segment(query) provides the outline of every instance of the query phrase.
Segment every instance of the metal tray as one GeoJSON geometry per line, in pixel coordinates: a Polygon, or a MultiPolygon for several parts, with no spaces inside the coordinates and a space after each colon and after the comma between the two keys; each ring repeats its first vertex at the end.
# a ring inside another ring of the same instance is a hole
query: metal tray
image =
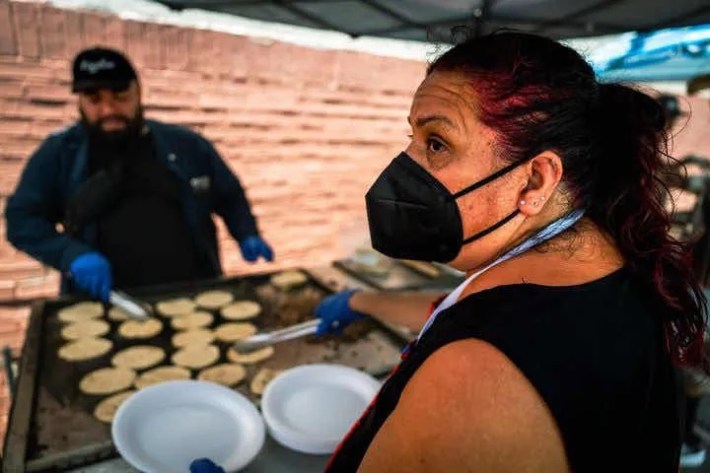
{"type": "MultiPolygon", "coordinates": [[[[147,340],[127,341],[117,337],[118,322],[109,321],[112,330],[105,337],[115,342],[110,354],[87,362],[69,363],[57,358],[57,350],[64,343],[59,334],[61,324],[56,316],[59,309],[77,302],[75,298],[61,298],[56,300],[37,303],[33,306],[18,377],[16,402],[12,406],[5,445],[4,472],[59,471],[99,461],[116,455],[111,439],[110,426],[93,418],[94,407],[106,396],[89,396],[78,391],[79,380],[89,371],[110,365],[111,356],[117,351],[135,344],[151,344],[164,348],[168,355],[162,364],[168,364],[172,349],[170,340],[174,332],[167,322],[160,336],[147,340]]],[[[305,363],[322,362],[341,363],[361,369],[377,376],[388,372],[399,360],[399,352],[406,342],[386,327],[373,323],[370,331],[360,339],[349,341],[342,339],[299,339],[279,344],[273,357],[258,366],[247,366],[247,379],[235,389],[248,396],[258,407],[260,399],[249,391],[248,384],[254,374],[261,368],[284,369],[305,363]]],[[[269,284],[270,274],[160,287],[131,291],[133,295],[151,303],[174,297],[193,297],[203,290],[218,289],[231,291],[237,300],[257,300],[262,306],[262,315],[253,322],[262,330],[284,325],[276,311],[291,300],[301,301],[304,295],[314,304],[333,290],[317,278],[304,271],[309,277],[308,283],[302,288],[286,292],[275,290],[269,284]]],[[[220,362],[226,362],[227,344],[220,344],[220,362]]],[[[216,311],[214,325],[224,322],[216,311]]]]}

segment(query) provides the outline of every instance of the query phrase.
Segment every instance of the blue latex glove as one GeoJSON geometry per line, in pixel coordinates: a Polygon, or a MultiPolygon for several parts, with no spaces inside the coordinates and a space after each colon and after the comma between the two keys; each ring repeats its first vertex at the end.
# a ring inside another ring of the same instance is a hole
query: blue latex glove
{"type": "Polygon", "coordinates": [[[69,272],[74,282],[79,289],[98,299],[107,302],[109,298],[109,292],[112,288],[112,279],[111,266],[108,260],[96,251],[79,255],[70,265],[69,272]]]}
{"type": "Polygon", "coordinates": [[[349,303],[352,296],[357,290],[352,289],[337,293],[327,297],[320,302],[316,309],[315,314],[320,320],[316,333],[319,335],[334,334],[341,334],[347,325],[353,322],[365,318],[364,314],[355,311],[350,307],[349,303]]]}
{"type": "Polygon", "coordinates": [[[189,468],[191,473],[225,473],[225,470],[210,460],[205,458],[195,460],[191,463],[189,468]]]}
{"type": "Polygon", "coordinates": [[[239,242],[239,246],[244,259],[249,262],[256,262],[259,257],[263,257],[266,261],[273,262],[273,252],[270,246],[259,236],[251,236],[245,238],[239,242]]]}

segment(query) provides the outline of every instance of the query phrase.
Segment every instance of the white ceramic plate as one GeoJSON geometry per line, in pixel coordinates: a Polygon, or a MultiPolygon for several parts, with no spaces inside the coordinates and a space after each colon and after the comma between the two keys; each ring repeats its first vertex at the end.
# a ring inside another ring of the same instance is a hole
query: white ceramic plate
{"type": "Polygon", "coordinates": [[[314,364],[297,367],[281,373],[267,385],[262,398],[262,412],[271,436],[282,445],[301,452],[313,454],[327,454],[332,453],[353,424],[358,419],[380,388],[380,383],[374,378],[353,368],[339,365],[314,364]]]}
{"type": "Polygon", "coordinates": [[[262,448],[265,438],[264,423],[258,411],[246,397],[228,388],[206,381],[183,380],[167,382],[148,387],[136,393],[121,405],[116,414],[112,427],[112,437],[118,451],[125,460],[140,471],[146,473],[188,473],[191,461],[200,458],[209,458],[229,472],[239,470],[252,461],[262,448]]]}

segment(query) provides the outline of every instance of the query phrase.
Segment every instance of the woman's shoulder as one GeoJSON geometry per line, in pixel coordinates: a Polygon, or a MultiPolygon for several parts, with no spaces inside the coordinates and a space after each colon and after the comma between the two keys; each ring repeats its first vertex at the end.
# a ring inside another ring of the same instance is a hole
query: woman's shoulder
{"type": "Polygon", "coordinates": [[[478,471],[536,471],[567,472],[563,444],[555,426],[555,422],[537,392],[510,360],[495,347],[481,340],[467,339],[448,344],[429,356],[407,384],[393,414],[378,435],[378,441],[372,444],[383,447],[369,452],[362,466],[373,466],[368,471],[391,471],[382,468],[382,462],[394,461],[400,471],[424,471],[417,468],[421,464],[436,465],[439,471],[463,471],[475,466],[478,471]],[[384,448],[404,434],[411,449],[399,459],[391,459],[393,448],[384,448]]]}

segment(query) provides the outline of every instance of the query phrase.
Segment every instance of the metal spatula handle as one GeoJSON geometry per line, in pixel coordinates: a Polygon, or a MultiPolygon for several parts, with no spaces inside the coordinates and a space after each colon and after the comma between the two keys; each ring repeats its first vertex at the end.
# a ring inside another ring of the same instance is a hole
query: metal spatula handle
{"type": "Polygon", "coordinates": [[[281,342],[307,336],[316,333],[320,321],[316,319],[301,323],[285,328],[256,334],[233,343],[233,347],[236,351],[244,353],[252,351],[281,342]]]}

